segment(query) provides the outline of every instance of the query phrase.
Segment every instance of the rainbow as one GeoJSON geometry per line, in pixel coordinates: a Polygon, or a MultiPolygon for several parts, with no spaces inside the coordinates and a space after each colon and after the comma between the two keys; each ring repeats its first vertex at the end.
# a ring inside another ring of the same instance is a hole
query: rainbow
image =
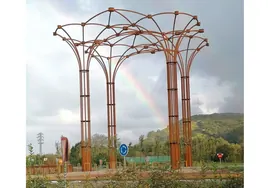
{"type": "Polygon", "coordinates": [[[122,76],[127,82],[131,87],[132,88],[134,88],[136,92],[138,97],[146,106],[150,108],[154,115],[159,120],[157,120],[161,128],[164,127],[166,127],[167,123],[163,115],[160,110],[157,106],[147,90],[134,78],[128,69],[125,66],[120,68],[118,72],[119,75],[117,76],[122,76]]]}

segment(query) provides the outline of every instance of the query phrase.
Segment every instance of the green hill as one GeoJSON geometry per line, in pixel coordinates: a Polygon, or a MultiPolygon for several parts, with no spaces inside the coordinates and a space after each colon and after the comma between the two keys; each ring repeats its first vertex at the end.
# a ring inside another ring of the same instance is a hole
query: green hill
{"type": "MultiPolygon", "coordinates": [[[[230,143],[239,143],[243,142],[244,130],[244,116],[243,114],[233,113],[214,113],[216,114],[204,115],[196,115],[192,116],[192,134],[194,138],[198,135],[205,135],[210,137],[219,138],[221,137],[230,143]]],[[[149,132],[144,140],[144,143],[150,142],[155,140],[156,136],[162,143],[162,141],[166,141],[168,136],[168,128],[164,128],[166,129],[155,131],[153,131],[149,132]]],[[[182,135],[182,121],[180,121],[180,132],[182,135]]]]}
{"type": "Polygon", "coordinates": [[[217,138],[221,137],[231,143],[238,143],[242,141],[243,140],[244,132],[244,116],[243,114],[231,113],[220,113],[222,114],[201,115],[196,115],[192,117],[193,136],[194,136],[199,133],[217,138]]]}

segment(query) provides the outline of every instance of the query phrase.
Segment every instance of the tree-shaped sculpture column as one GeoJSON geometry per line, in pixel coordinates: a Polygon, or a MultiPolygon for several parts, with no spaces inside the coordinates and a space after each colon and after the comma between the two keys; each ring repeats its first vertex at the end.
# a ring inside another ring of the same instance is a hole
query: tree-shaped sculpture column
{"type": "Polygon", "coordinates": [[[121,28],[124,32],[120,32],[120,34],[115,34],[107,38],[100,44],[99,44],[97,48],[94,48],[94,52],[91,57],[96,59],[100,65],[104,73],[106,80],[107,102],[107,116],[108,136],[109,158],[109,168],[113,169],[116,168],[116,149],[117,145],[116,140],[117,142],[116,127],[116,118],[115,95],[115,81],[117,73],[120,67],[125,60],[135,55],[147,53],[154,53],[159,50],[159,45],[155,44],[152,44],[150,40],[144,36],[143,36],[146,43],[142,43],[136,44],[136,39],[142,36],[142,32],[132,29],[131,28],[128,32],[125,26],[121,28]],[[101,48],[107,46],[105,47],[109,46],[109,56],[104,56],[106,55],[101,53],[97,51],[105,51],[101,48]],[[112,53],[117,50],[121,48],[122,54],[116,55],[112,53]],[[124,50],[122,50],[123,46],[124,50]]]}
{"type": "Polygon", "coordinates": [[[63,41],[64,41],[70,46],[76,57],[78,63],[79,71],[80,94],[80,110],[81,132],[81,144],[82,166],[82,171],[90,171],[92,166],[91,161],[91,138],[90,115],[90,83],[89,68],[89,64],[86,59],[85,46],[85,38],[84,40],[85,32],[85,23],[75,24],[75,26],[81,26],[82,41],[72,38],[66,29],[70,24],[63,25],[59,25],[53,35],[61,37],[63,41]]]}
{"type": "Polygon", "coordinates": [[[200,30],[199,32],[190,37],[188,41],[187,47],[188,51],[187,49],[185,59],[184,61],[181,55],[182,54],[178,54],[180,61],[180,65],[179,63],[180,68],[181,80],[181,85],[182,107],[182,111],[183,131],[184,135],[185,153],[185,166],[190,167],[193,165],[192,162],[192,139],[191,118],[191,114],[190,93],[190,69],[195,56],[196,56],[199,51],[206,46],[209,46],[208,40],[201,37],[193,37],[196,35],[203,32],[203,30],[200,30]],[[191,42],[193,39],[197,39],[196,44],[199,44],[192,50],[191,54],[189,48],[191,42]]]}

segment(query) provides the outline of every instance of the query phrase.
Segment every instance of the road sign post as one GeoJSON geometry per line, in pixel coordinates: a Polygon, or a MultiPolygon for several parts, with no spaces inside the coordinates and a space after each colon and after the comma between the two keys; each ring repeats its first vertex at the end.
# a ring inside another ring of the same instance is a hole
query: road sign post
{"type": "Polygon", "coordinates": [[[219,158],[220,162],[221,165],[221,160],[223,156],[223,153],[217,153],[217,157],[219,158]]]}
{"type": "Polygon", "coordinates": [[[121,144],[119,148],[119,151],[120,155],[124,157],[124,169],[126,166],[126,158],[125,157],[127,156],[128,152],[128,146],[125,144],[121,144]]]}

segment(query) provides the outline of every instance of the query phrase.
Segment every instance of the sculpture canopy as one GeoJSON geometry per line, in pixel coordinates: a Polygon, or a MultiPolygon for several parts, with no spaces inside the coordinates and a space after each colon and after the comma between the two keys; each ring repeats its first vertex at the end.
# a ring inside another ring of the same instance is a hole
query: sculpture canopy
{"type": "MultiPolygon", "coordinates": [[[[208,40],[200,35],[205,31],[199,28],[201,24],[198,20],[197,16],[193,16],[187,13],[179,12],[180,11],[158,13],[151,15],[147,15],[137,12],[123,9],[107,8],[109,9],[98,14],[97,14],[85,22],[59,25],[53,34],[60,37],[70,45],[75,46],[79,49],[79,52],[75,52],[78,58],[78,61],[82,61],[81,58],[82,54],[86,54],[87,58],[80,65],[89,68],[89,64],[92,57],[97,58],[99,62],[110,61],[110,60],[119,65],[126,59],[132,56],[140,54],[162,52],[163,50],[166,55],[174,56],[178,51],[180,55],[184,53],[194,53],[199,50],[208,45],[208,40]],[[103,19],[108,20],[108,24],[103,24],[103,19]],[[176,48],[176,43],[178,44],[176,48]]],[[[184,64],[188,62],[182,62],[182,57],[179,63],[184,64]]]]}

